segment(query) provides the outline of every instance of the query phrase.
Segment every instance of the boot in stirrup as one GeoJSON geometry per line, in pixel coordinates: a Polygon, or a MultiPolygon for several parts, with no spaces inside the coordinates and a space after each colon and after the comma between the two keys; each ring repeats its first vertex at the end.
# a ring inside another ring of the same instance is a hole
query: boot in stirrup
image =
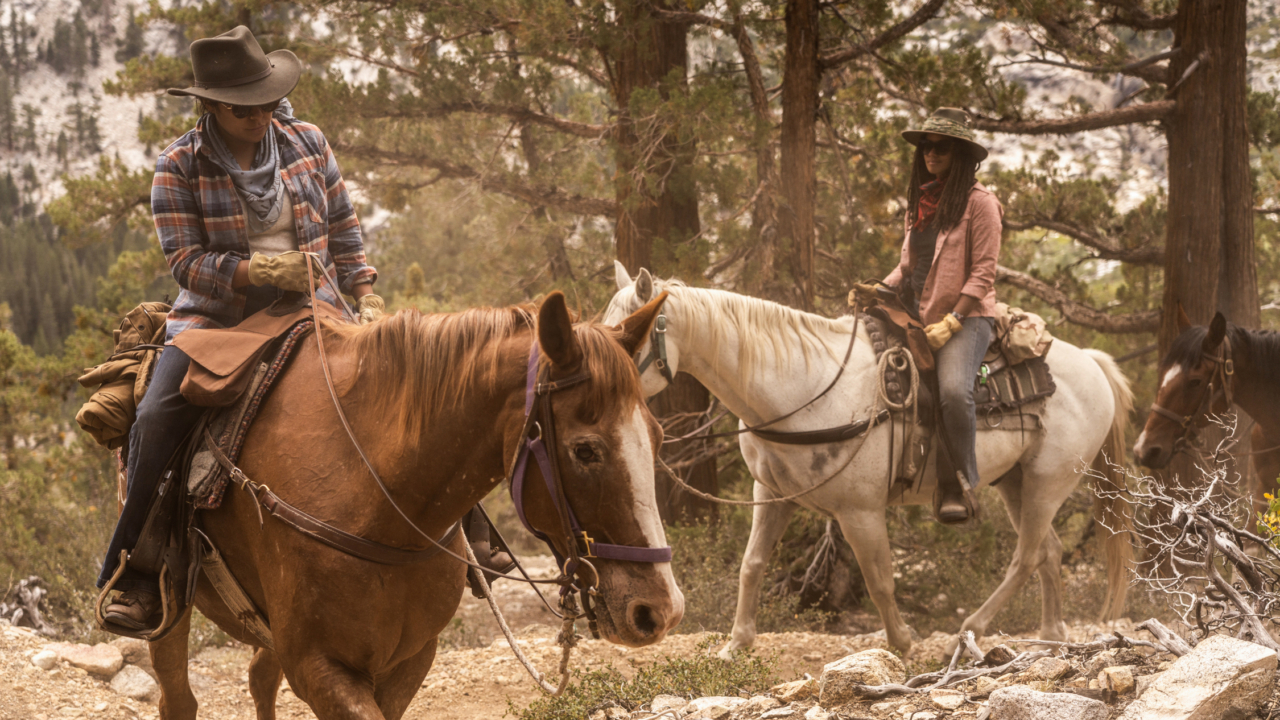
{"type": "Polygon", "coordinates": [[[959,524],[971,519],[976,520],[980,519],[981,509],[976,494],[970,487],[962,472],[955,472],[955,482],[948,482],[939,477],[935,508],[935,515],[938,521],[944,524],[959,524]]]}

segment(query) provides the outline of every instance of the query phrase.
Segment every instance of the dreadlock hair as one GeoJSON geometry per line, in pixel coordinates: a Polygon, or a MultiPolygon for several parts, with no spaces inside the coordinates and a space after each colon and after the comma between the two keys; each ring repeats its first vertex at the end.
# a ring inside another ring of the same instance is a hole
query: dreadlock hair
{"type": "MultiPolygon", "coordinates": [[[[951,166],[939,202],[937,211],[930,224],[940,230],[946,230],[958,224],[966,208],[969,194],[975,182],[978,163],[970,144],[956,139],[953,146],[951,166]]],[[[919,201],[923,193],[920,187],[937,178],[927,170],[922,149],[918,145],[915,149],[908,196],[908,216],[913,222],[918,216],[919,201]]]]}

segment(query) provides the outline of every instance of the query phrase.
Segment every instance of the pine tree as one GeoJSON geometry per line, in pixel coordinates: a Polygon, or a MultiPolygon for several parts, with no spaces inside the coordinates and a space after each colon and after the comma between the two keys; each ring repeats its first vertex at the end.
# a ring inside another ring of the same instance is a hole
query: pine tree
{"type": "Polygon", "coordinates": [[[128,20],[123,38],[115,55],[117,61],[123,63],[143,54],[145,48],[144,43],[144,30],[137,22],[134,7],[130,5],[128,11],[128,20]]]}
{"type": "Polygon", "coordinates": [[[0,71],[0,140],[9,151],[13,151],[15,144],[15,124],[16,118],[14,106],[14,89],[11,83],[9,73],[5,71],[0,71]]]}
{"type": "Polygon", "coordinates": [[[22,108],[23,120],[23,127],[21,133],[21,150],[25,152],[34,152],[38,154],[39,150],[36,126],[36,118],[42,116],[42,110],[29,104],[24,104],[22,108]]]}

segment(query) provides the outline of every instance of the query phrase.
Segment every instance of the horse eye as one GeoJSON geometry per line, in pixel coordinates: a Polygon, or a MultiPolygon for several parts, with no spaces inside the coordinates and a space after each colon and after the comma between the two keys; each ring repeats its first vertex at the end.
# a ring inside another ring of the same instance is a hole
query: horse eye
{"type": "Polygon", "coordinates": [[[596,458],[596,453],[590,444],[584,443],[580,443],[574,449],[574,454],[577,459],[584,462],[590,462],[596,458]]]}

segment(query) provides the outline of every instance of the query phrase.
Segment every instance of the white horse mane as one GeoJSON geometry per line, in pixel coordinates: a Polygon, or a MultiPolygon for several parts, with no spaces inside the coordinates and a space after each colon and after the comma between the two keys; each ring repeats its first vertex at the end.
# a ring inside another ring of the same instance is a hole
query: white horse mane
{"type": "Polygon", "coordinates": [[[750,376],[764,357],[761,348],[770,350],[783,368],[795,357],[789,351],[793,338],[799,346],[808,370],[811,350],[821,349],[836,362],[842,361],[845,346],[835,347],[828,341],[831,335],[848,335],[852,330],[852,317],[833,319],[797,310],[775,302],[721,290],[690,287],[678,280],[655,280],[654,295],[666,290],[677,303],[668,304],[670,315],[684,315],[682,322],[692,324],[695,318],[709,331],[708,341],[717,355],[725,340],[725,328],[733,328],[738,336],[739,378],[744,380],[750,376]]]}

